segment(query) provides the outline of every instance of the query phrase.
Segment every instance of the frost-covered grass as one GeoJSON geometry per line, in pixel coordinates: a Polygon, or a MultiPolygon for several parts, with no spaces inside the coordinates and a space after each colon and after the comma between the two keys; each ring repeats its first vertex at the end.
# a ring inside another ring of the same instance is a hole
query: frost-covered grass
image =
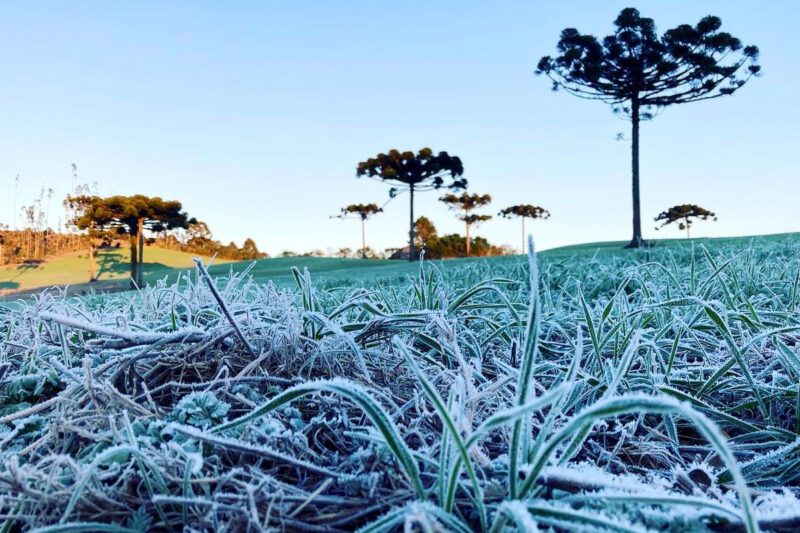
{"type": "Polygon", "coordinates": [[[519,258],[441,269],[427,264],[399,283],[372,283],[366,288],[320,285],[306,272],[295,271],[297,290],[256,283],[244,271],[220,280],[212,292],[200,270],[172,285],[164,282],[135,294],[79,300],[48,292],[29,304],[0,309],[0,513],[5,530],[76,531],[216,530],[509,531],[797,531],[800,527],[800,251],[794,239],[771,239],[743,244],[666,248],[591,256],[545,256],[538,263],[519,258]]]}

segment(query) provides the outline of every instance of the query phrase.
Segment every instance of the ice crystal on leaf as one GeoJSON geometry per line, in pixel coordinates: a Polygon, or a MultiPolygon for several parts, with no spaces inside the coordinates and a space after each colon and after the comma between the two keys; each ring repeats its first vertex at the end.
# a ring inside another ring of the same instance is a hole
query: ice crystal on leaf
{"type": "Polygon", "coordinates": [[[220,400],[212,393],[206,391],[201,392],[194,392],[181,399],[175,407],[173,413],[174,418],[180,422],[203,428],[207,428],[221,423],[230,409],[230,405],[220,400]]]}

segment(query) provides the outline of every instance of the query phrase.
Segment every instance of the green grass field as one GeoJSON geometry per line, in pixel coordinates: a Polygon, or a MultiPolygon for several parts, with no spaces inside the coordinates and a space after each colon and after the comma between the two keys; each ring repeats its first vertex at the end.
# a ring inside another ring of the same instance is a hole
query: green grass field
{"type": "MultiPolygon", "coordinates": [[[[79,253],[58,258],[41,264],[21,265],[0,268],[0,294],[54,286],[63,286],[68,285],[85,288],[89,275],[89,266],[86,253],[79,253]]],[[[102,290],[118,287],[126,287],[130,274],[129,253],[126,248],[102,250],[96,255],[97,287],[102,290]]],[[[144,276],[147,283],[151,283],[166,276],[175,276],[178,271],[191,269],[194,265],[192,261],[192,254],[177,251],[148,247],[145,251],[144,276]]],[[[228,261],[215,261],[222,264],[228,261]]]]}
{"type": "MultiPolygon", "coordinates": [[[[258,260],[250,272],[255,281],[262,283],[270,280],[279,286],[294,284],[290,269],[293,265],[300,269],[307,268],[313,277],[327,284],[345,283],[350,284],[363,280],[398,281],[408,274],[417,272],[418,264],[399,260],[374,260],[298,257],[274,258],[258,260]]],[[[623,248],[628,241],[610,241],[566,246],[543,251],[540,256],[553,260],[567,259],[576,256],[598,255],[598,257],[625,256],[634,253],[647,253],[647,249],[636,252],[623,248]]],[[[664,247],[679,249],[701,244],[746,246],[750,241],[800,243],[800,232],[750,237],[651,240],[655,248],[664,247]]],[[[438,267],[447,268],[484,264],[488,261],[497,265],[520,260],[520,256],[502,256],[489,258],[466,258],[429,261],[438,267]]],[[[250,262],[239,262],[222,265],[213,266],[208,270],[212,275],[223,276],[230,272],[239,273],[250,266],[250,262]]]]}
{"type": "MultiPolygon", "coordinates": [[[[99,283],[88,284],[88,264],[86,254],[75,254],[38,265],[0,268],[0,301],[15,300],[21,293],[30,295],[35,289],[70,285],[72,294],[85,294],[92,290],[99,292],[126,290],[129,277],[128,249],[101,250],[96,258],[99,283]]],[[[370,260],[306,257],[282,257],[258,260],[253,267],[251,261],[233,262],[215,259],[209,269],[212,276],[227,276],[230,272],[239,273],[249,268],[254,280],[259,283],[273,282],[280,287],[295,285],[290,269],[293,265],[301,270],[307,268],[313,277],[328,285],[344,284],[351,285],[370,280],[385,282],[401,281],[407,275],[418,270],[416,264],[398,260],[370,260]]],[[[173,282],[179,272],[188,273],[193,269],[192,254],[156,248],[146,248],[144,279],[148,285],[166,277],[173,282]]],[[[625,241],[611,241],[567,246],[543,251],[542,256],[551,259],[564,259],[577,255],[596,255],[600,257],[630,254],[630,250],[624,249],[625,241]]],[[[707,239],[664,239],[651,241],[658,247],[680,248],[694,244],[712,243],[718,245],[745,244],[750,240],[800,242],[800,232],[762,236],[707,239]]],[[[486,262],[485,257],[430,261],[435,265],[447,268],[486,262]]],[[[493,262],[515,261],[514,256],[489,258],[493,262]]],[[[202,258],[208,264],[209,258],[202,258]]]]}

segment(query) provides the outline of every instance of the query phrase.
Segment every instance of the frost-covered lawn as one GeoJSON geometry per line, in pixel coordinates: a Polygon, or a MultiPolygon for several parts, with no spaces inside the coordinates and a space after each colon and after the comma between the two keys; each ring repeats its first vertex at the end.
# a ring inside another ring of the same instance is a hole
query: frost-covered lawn
{"type": "Polygon", "coordinates": [[[535,531],[799,531],[800,523],[800,245],[796,236],[751,241],[592,254],[544,253],[531,279],[528,260],[476,261],[443,268],[425,264],[409,277],[374,278],[361,289],[358,278],[317,283],[313,275],[296,271],[296,290],[257,283],[242,272],[218,281],[216,293],[204,281],[201,272],[133,294],[67,301],[51,292],[26,305],[0,309],[0,514],[7,531],[150,531],[235,531],[290,530],[535,531]]]}

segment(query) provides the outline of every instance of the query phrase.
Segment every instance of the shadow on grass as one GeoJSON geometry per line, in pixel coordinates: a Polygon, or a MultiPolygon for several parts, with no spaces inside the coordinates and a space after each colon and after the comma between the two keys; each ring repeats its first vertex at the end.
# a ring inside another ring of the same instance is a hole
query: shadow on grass
{"type": "MultiPolygon", "coordinates": [[[[97,280],[105,280],[130,281],[131,266],[129,257],[116,253],[99,253],[96,257],[97,270],[96,277],[97,280]]],[[[146,278],[169,276],[171,278],[179,272],[192,268],[191,266],[181,267],[170,266],[159,262],[149,262],[145,253],[145,260],[143,264],[143,276],[146,278]]]]}
{"type": "Polygon", "coordinates": [[[123,260],[119,254],[113,253],[103,253],[95,255],[99,267],[96,275],[96,279],[101,279],[104,274],[121,274],[126,272],[130,272],[130,262],[123,260]]]}
{"type": "Polygon", "coordinates": [[[11,290],[19,287],[21,284],[15,281],[28,272],[39,269],[43,261],[39,260],[26,260],[26,261],[16,266],[15,269],[17,272],[11,279],[4,281],[0,281],[0,290],[11,290]]]}

